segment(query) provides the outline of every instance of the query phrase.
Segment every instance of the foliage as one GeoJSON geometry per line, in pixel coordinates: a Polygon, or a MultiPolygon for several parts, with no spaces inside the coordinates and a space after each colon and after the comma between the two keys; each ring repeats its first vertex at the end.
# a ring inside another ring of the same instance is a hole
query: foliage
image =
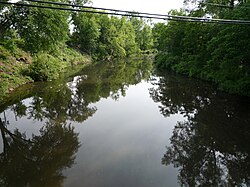
{"type": "Polygon", "coordinates": [[[62,71],[66,65],[65,62],[62,62],[50,55],[45,53],[40,53],[42,54],[37,54],[37,55],[33,62],[29,67],[29,71],[28,73],[33,80],[38,81],[46,81],[55,79],[59,77],[59,75],[62,71]]]}
{"type": "Polygon", "coordinates": [[[87,13],[75,13],[72,17],[73,22],[74,26],[74,31],[71,38],[71,45],[83,52],[85,52],[99,59],[110,59],[127,57],[137,53],[141,50],[148,50],[153,48],[153,39],[151,30],[150,26],[143,21],[139,19],[135,18],[126,19],[126,18],[109,17],[106,15],[99,15],[87,13]]]}
{"type": "Polygon", "coordinates": [[[191,13],[194,9],[197,12],[198,9],[198,12],[204,14],[209,14],[214,16],[212,17],[218,17],[216,18],[223,17],[225,13],[229,10],[232,10],[233,8],[243,4],[247,2],[247,0],[207,0],[184,0],[184,5],[188,6],[186,7],[191,7],[191,13]],[[218,5],[223,5],[221,6],[216,6],[218,5]]]}
{"type": "Polygon", "coordinates": [[[97,22],[98,17],[97,16],[93,14],[89,14],[85,13],[79,14],[74,13],[72,19],[75,26],[74,31],[72,38],[72,42],[73,42],[75,46],[76,46],[82,51],[91,54],[95,53],[97,49],[97,41],[100,34],[99,29],[99,25],[97,22]]]}
{"type": "Polygon", "coordinates": [[[149,50],[153,48],[153,37],[152,30],[150,26],[150,22],[149,24],[141,18],[141,19],[134,17],[130,17],[129,19],[135,31],[135,40],[140,49],[141,50],[146,51],[144,50],[149,50]]]}
{"type": "Polygon", "coordinates": [[[28,65],[25,63],[30,61],[30,55],[22,51],[17,48],[16,51],[13,51],[9,50],[2,45],[0,45],[0,100],[2,101],[4,97],[8,93],[14,88],[15,88],[21,85],[32,81],[31,78],[23,75],[22,72],[27,70],[28,66],[28,65]],[[27,60],[26,62],[21,61],[17,61],[15,57],[12,57],[15,55],[27,60]],[[11,54],[11,52],[15,53],[16,54],[11,54]]]}
{"type": "MultiPolygon", "coordinates": [[[[113,16],[92,14],[88,13],[77,13],[65,11],[57,11],[53,9],[21,6],[0,6],[0,63],[6,64],[1,68],[1,90],[4,96],[8,90],[16,87],[32,79],[35,81],[46,81],[58,78],[61,71],[67,66],[91,61],[89,58],[85,58],[79,53],[86,53],[92,56],[94,59],[105,60],[109,61],[116,58],[120,59],[126,57],[139,53],[140,49],[150,51],[152,48],[152,35],[151,28],[143,21],[135,18],[133,22],[139,22],[138,32],[136,32],[137,27],[130,19],[120,18],[113,16]],[[73,33],[70,33],[70,24],[74,25],[73,33]],[[24,68],[16,64],[20,63],[24,68]],[[28,63],[30,68],[27,69],[28,63]],[[67,45],[71,46],[70,49],[67,45]],[[6,81],[9,83],[4,83],[6,81]]],[[[63,3],[77,4],[82,5],[91,1],[86,0],[58,0],[63,3]]],[[[19,0],[17,3],[37,5],[37,2],[19,0]]],[[[56,7],[60,5],[46,4],[46,6],[56,7]]],[[[51,0],[55,2],[59,1],[51,0]]]]}
{"type": "Polygon", "coordinates": [[[137,84],[143,79],[149,79],[152,68],[152,62],[147,59],[142,60],[130,61],[125,62],[123,60],[118,63],[98,63],[92,66],[88,66],[84,67],[80,66],[73,67],[57,80],[46,82],[42,82],[36,85],[29,85],[22,87],[5,99],[5,102],[0,103],[0,111],[3,110],[5,105],[12,105],[15,110],[17,116],[21,117],[25,115],[29,118],[40,121],[53,120],[62,123],[68,122],[66,120],[81,122],[85,120],[96,112],[97,109],[92,104],[103,98],[111,97],[116,100],[125,95],[127,87],[131,84],[137,84]],[[28,97],[32,97],[32,101],[27,104],[27,103],[21,101],[28,97]]]}
{"type": "MultiPolygon", "coordinates": [[[[170,22],[166,25],[156,24],[153,30],[157,42],[155,44],[159,52],[156,58],[156,64],[160,67],[165,67],[184,74],[216,82],[221,89],[234,93],[250,96],[250,79],[249,75],[250,71],[249,61],[250,47],[249,42],[250,44],[249,25],[218,25],[196,23],[170,22]]],[[[228,19],[250,20],[250,15],[248,9],[242,8],[240,5],[231,10],[223,11],[223,18],[228,19]]],[[[188,15],[192,16],[203,16],[199,8],[197,11],[193,11],[188,15]]],[[[177,12],[175,11],[170,14],[185,15],[183,11],[177,12]]]]}
{"type": "Polygon", "coordinates": [[[10,50],[8,50],[4,47],[1,45],[0,46],[0,58],[1,60],[5,60],[10,56],[11,56],[10,52],[8,51],[10,50]]]}
{"type": "MultiPolygon", "coordinates": [[[[13,27],[21,38],[25,41],[24,49],[25,49],[33,53],[36,53],[40,51],[52,50],[54,46],[60,43],[64,43],[67,38],[69,28],[67,18],[68,20],[69,14],[61,11],[56,11],[49,9],[34,8],[22,7],[14,7],[10,9],[11,20],[13,27]]],[[[24,3],[26,2],[21,2],[24,3]]],[[[30,3],[33,4],[35,3],[30,3]]],[[[48,5],[51,6],[53,5],[48,5]]]]}

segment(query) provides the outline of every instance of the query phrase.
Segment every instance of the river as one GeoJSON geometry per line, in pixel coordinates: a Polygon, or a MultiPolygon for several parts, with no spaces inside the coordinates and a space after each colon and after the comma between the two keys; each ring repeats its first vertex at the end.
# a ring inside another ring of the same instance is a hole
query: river
{"type": "Polygon", "coordinates": [[[55,81],[28,85],[22,87],[12,94],[0,106],[0,129],[1,133],[0,144],[0,186],[9,186],[52,187],[56,186],[77,187],[140,187],[211,186],[250,186],[250,119],[250,98],[227,94],[218,90],[210,83],[182,76],[169,72],[157,72],[148,59],[113,63],[101,63],[82,68],[55,81]]]}

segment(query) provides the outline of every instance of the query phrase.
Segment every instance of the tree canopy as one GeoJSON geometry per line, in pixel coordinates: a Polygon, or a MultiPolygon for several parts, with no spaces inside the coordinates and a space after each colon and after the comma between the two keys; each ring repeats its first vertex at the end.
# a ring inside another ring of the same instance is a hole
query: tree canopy
{"type": "MultiPolygon", "coordinates": [[[[249,62],[250,46],[249,25],[225,24],[211,24],[199,23],[177,22],[169,21],[167,25],[157,24],[154,26],[153,31],[157,41],[155,44],[159,52],[156,58],[157,65],[162,68],[168,68],[181,73],[216,82],[219,86],[219,87],[232,93],[237,93],[250,96],[250,69],[249,62]]],[[[188,13],[184,11],[172,11],[170,14],[194,16],[198,17],[210,15],[215,18],[239,20],[250,20],[249,7],[249,2],[237,1],[228,1],[222,2],[226,5],[234,4],[234,8],[220,7],[215,14],[215,9],[210,9],[212,5],[205,3],[219,3],[216,1],[202,1],[198,7],[188,13]]],[[[188,2],[201,2],[199,1],[185,1],[188,2]]]]}

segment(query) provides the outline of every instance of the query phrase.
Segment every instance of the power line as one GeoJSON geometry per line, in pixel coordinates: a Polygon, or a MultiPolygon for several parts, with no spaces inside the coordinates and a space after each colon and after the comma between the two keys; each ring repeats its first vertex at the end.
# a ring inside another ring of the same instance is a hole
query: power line
{"type": "Polygon", "coordinates": [[[146,16],[131,14],[132,15],[119,13],[104,12],[88,10],[78,9],[67,8],[61,7],[44,6],[40,5],[26,4],[17,3],[5,2],[0,2],[0,4],[4,4],[11,5],[27,7],[38,8],[46,9],[63,10],[68,11],[81,12],[90,13],[99,14],[112,15],[125,16],[138,17],[142,18],[157,19],[161,19],[166,20],[166,18],[160,17],[146,16]]]}
{"type": "Polygon", "coordinates": [[[209,3],[199,3],[202,5],[216,6],[218,7],[225,8],[233,8],[233,6],[225,5],[221,4],[209,3]]]}
{"type": "Polygon", "coordinates": [[[83,12],[97,14],[113,15],[122,16],[127,16],[143,18],[152,19],[168,20],[175,21],[190,22],[207,23],[228,24],[243,24],[250,25],[250,21],[244,20],[236,20],[216,19],[200,18],[196,17],[184,16],[169,15],[157,14],[146,13],[121,10],[111,9],[92,7],[89,6],[75,5],[63,3],[53,2],[49,2],[37,0],[27,0],[27,1],[40,3],[44,3],[52,5],[68,6],[82,8],[86,8],[84,9],[79,9],[60,7],[48,6],[40,5],[28,4],[18,3],[4,2],[0,2],[0,4],[14,5],[17,6],[31,7],[47,9],[62,10],[66,11],[83,12]],[[114,12],[94,11],[95,10],[105,10],[112,11],[114,12]],[[91,10],[85,10],[87,9],[93,9],[91,10]]]}
{"type": "MultiPolygon", "coordinates": [[[[74,4],[70,4],[58,2],[40,1],[42,0],[26,0],[24,1],[30,2],[34,2],[55,5],[67,6],[74,7],[82,8],[93,9],[97,10],[112,11],[117,12],[128,13],[132,13],[136,14],[138,12],[133,11],[129,11],[116,9],[103,8],[97,7],[87,6],[74,4]]],[[[158,16],[162,14],[157,14],[145,13],[141,12],[141,14],[149,15],[158,16]]]]}
{"type": "MultiPolygon", "coordinates": [[[[178,21],[180,19],[186,19],[190,22],[196,22],[193,20],[197,20],[197,22],[212,22],[214,21],[222,23],[228,22],[226,23],[230,24],[234,22],[238,22],[238,24],[245,24],[241,22],[246,20],[235,20],[217,19],[212,19],[202,18],[187,16],[181,16],[165,14],[159,14],[140,12],[129,11],[116,9],[101,8],[89,6],[77,5],[70,4],[57,2],[51,2],[39,0],[24,0],[30,2],[35,2],[39,3],[59,5],[76,7],[81,8],[85,8],[89,9],[90,8],[96,10],[100,10],[116,12],[123,13],[133,14],[137,14],[149,16],[154,16],[151,18],[156,19],[160,19],[158,18],[154,18],[155,16],[158,17],[163,17],[163,20],[171,20],[178,21]],[[178,20],[174,20],[177,19],[179,19],[178,20]]],[[[134,17],[136,17],[135,15],[134,17]]],[[[250,21],[249,22],[250,24],[250,21]]]]}
{"type": "Polygon", "coordinates": [[[237,8],[235,7],[240,8],[248,8],[246,9],[250,8],[250,6],[248,5],[242,4],[233,6],[221,4],[211,3],[199,3],[202,5],[216,6],[222,8],[237,8]]]}

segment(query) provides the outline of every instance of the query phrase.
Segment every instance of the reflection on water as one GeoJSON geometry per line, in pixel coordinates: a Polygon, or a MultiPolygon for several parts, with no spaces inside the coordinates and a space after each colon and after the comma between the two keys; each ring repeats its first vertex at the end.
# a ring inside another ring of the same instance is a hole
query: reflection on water
{"type": "Polygon", "coordinates": [[[48,83],[41,83],[37,85],[27,85],[27,88],[18,90],[16,96],[12,96],[4,103],[0,107],[2,112],[0,118],[1,143],[0,146],[0,186],[63,186],[65,177],[62,173],[64,169],[72,167],[75,159],[75,155],[80,145],[78,134],[68,122],[74,122],[81,123],[90,117],[98,110],[93,104],[97,102],[102,98],[110,97],[115,100],[118,100],[120,96],[125,96],[125,91],[129,85],[137,84],[143,79],[149,78],[152,65],[146,58],[144,61],[139,61],[135,63],[126,62],[120,62],[116,65],[105,63],[87,67],[83,69],[78,76],[68,77],[48,83]],[[18,121],[28,123],[29,125],[22,124],[17,128],[11,126],[18,121]],[[33,127],[31,121],[35,121],[41,130],[36,131],[37,128],[33,127]],[[26,136],[26,129],[21,126],[29,127],[32,133],[26,136]]]}
{"type": "Polygon", "coordinates": [[[53,82],[28,85],[22,88],[0,105],[0,133],[0,186],[119,186],[199,186],[235,186],[250,185],[250,148],[248,144],[250,140],[250,99],[226,94],[216,90],[210,84],[169,73],[162,74],[158,73],[151,74],[152,66],[150,61],[144,60],[133,62],[103,63],[87,67],[77,72],[53,82]]]}
{"type": "Polygon", "coordinates": [[[63,124],[58,124],[46,123],[40,131],[40,135],[35,135],[31,138],[27,139],[24,132],[22,133],[17,129],[12,132],[7,129],[7,124],[0,119],[0,127],[3,143],[3,151],[0,155],[0,164],[1,168],[0,173],[0,186],[35,186],[39,187],[50,186],[62,186],[64,177],[62,174],[62,170],[69,167],[74,163],[75,155],[78,149],[79,145],[78,135],[74,132],[74,128],[69,125],[63,124]]]}
{"type": "Polygon", "coordinates": [[[160,103],[160,112],[167,117],[176,113],[181,113],[187,117],[186,120],[180,121],[175,125],[171,139],[171,145],[167,146],[167,150],[162,160],[162,164],[167,165],[172,164],[180,170],[178,176],[180,184],[184,186],[235,186],[250,185],[250,147],[248,144],[250,141],[250,103],[248,98],[233,96],[229,96],[220,92],[216,92],[209,84],[202,85],[197,81],[191,79],[177,78],[173,75],[168,74],[162,77],[159,82],[156,82],[157,87],[150,90],[150,94],[154,101],[160,103]]]}

